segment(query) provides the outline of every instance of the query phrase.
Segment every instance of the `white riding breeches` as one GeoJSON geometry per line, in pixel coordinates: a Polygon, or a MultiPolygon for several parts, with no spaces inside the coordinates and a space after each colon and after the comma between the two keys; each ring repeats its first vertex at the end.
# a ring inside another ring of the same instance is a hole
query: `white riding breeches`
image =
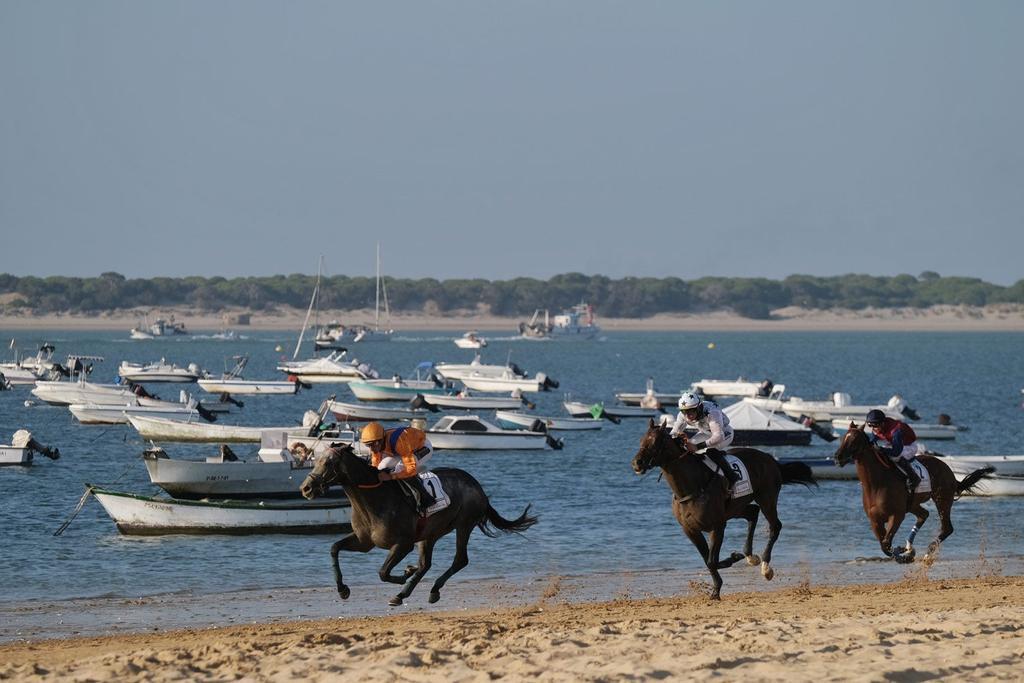
{"type": "MultiPolygon", "coordinates": [[[[389,471],[393,474],[403,472],[405,468],[402,459],[396,456],[388,456],[381,459],[377,469],[389,471]]],[[[422,456],[417,458],[417,469],[420,471],[426,471],[425,465],[432,455],[433,451],[432,445],[427,439],[424,445],[428,452],[422,456]]]]}

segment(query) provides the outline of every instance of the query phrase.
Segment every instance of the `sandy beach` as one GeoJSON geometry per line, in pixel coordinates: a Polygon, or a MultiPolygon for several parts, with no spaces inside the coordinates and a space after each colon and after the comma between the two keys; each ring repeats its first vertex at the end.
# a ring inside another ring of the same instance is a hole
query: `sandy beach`
{"type": "MultiPolygon", "coordinates": [[[[661,314],[645,318],[602,318],[599,311],[596,322],[607,332],[626,331],[1024,331],[1024,305],[1004,304],[981,307],[957,306],[936,306],[925,309],[902,308],[851,310],[815,310],[790,307],[774,311],[771,319],[759,320],[742,317],[727,311],[687,314],[661,314]]],[[[145,314],[151,321],[159,317],[184,322],[188,330],[195,332],[221,330],[227,328],[242,330],[299,330],[302,326],[305,310],[281,308],[272,312],[252,312],[249,326],[231,325],[224,317],[249,312],[239,309],[211,313],[183,307],[140,310],[110,311],[92,315],[66,314],[25,315],[0,314],[0,330],[46,329],[128,330],[143,321],[145,314]]],[[[529,317],[502,317],[467,311],[442,315],[430,315],[423,313],[394,313],[390,319],[390,326],[396,330],[439,330],[459,332],[473,329],[498,334],[516,335],[519,324],[529,317]]],[[[372,310],[329,310],[320,312],[320,321],[338,320],[346,324],[371,324],[375,315],[372,310]]]]}
{"type": "Polygon", "coordinates": [[[596,603],[560,603],[557,587],[538,602],[522,607],[290,622],[0,645],[0,680],[269,680],[470,681],[539,679],[558,681],[639,680],[683,677],[687,680],[962,680],[995,679],[1018,680],[1024,668],[1024,576],[932,580],[912,575],[896,583],[834,587],[802,585],[777,591],[727,594],[719,604],[709,600],[695,584],[687,597],[619,600],[596,603]]]}

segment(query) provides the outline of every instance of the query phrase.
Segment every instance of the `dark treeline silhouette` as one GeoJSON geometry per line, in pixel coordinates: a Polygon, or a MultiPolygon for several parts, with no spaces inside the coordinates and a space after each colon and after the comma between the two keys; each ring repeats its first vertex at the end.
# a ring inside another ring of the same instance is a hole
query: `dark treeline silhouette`
{"type": "MultiPolygon", "coordinates": [[[[1024,279],[1006,287],[967,277],[943,277],[929,270],[916,277],[909,275],[882,277],[854,274],[829,277],[793,275],[783,279],[711,277],[697,279],[624,277],[619,279],[576,273],[561,274],[546,280],[528,278],[494,281],[479,279],[385,279],[392,311],[442,312],[485,309],[496,315],[521,316],[543,307],[556,311],[582,301],[593,303],[598,314],[608,317],[642,317],[654,314],[730,310],[748,318],[768,318],[771,310],[791,305],[808,308],[925,307],[938,304],[979,306],[998,303],[1024,303],[1024,279]]],[[[85,312],[128,308],[184,305],[210,311],[239,306],[258,312],[280,306],[307,307],[316,277],[302,274],[236,278],[202,277],[131,279],[109,271],[95,278],[0,276],[0,310],[26,309],[35,312],[85,312]]],[[[374,306],[375,279],[367,277],[334,276],[322,279],[320,303],[322,309],[360,309],[374,306]]]]}

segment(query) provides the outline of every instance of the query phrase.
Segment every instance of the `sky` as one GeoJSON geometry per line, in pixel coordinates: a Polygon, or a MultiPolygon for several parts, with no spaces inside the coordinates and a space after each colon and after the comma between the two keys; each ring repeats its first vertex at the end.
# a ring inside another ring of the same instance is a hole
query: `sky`
{"type": "Polygon", "coordinates": [[[505,2],[186,0],[1,0],[0,5],[0,271],[20,275],[233,276],[312,273],[322,253],[327,274],[373,275],[375,245],[380,242],[383,273],[398,277],[508,279],[578,272],[611,276],[742,277],[940,272],[1009,284],[1021,279],[1024,248],[1024,3],[1013,1],[798,2],[557,0],[505,2]]]}

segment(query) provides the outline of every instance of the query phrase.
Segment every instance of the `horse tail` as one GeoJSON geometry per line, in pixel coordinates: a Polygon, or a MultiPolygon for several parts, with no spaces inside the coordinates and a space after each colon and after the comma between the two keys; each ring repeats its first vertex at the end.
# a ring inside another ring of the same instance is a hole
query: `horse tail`
{"type": "Polygon", "coordinates": [[[814,479],[811,467],[803,462],[793,461],[787,462],[780,462],[779,467],[782,472],[782,484],[801,484],[809,488],[811,485],[818,486],[818,482],[814,479]]]}
{"type": "Polygon", "coordinates": [[[529,516],[530,505],[527,506],[519,517],[514,520],[508,520],[504,518],[488,503],[486,516],[477,523],[477,527],[486,535],[493,538],[497,536],[495,530],[490,528],[491,524],[496,529],[508,533],[520,533],[526,530],[535,524],[539,519],[535,516],[529,516]]]}
{"type": "Polygon", "coordinates": [[[974,471],[969,474],[961,481],[957,483],[955,499],[959,499],[962,495],[973,492],[976,486],[983,480],[991,477],[992,473],[996,471],[991,465],[974,471]]]}

